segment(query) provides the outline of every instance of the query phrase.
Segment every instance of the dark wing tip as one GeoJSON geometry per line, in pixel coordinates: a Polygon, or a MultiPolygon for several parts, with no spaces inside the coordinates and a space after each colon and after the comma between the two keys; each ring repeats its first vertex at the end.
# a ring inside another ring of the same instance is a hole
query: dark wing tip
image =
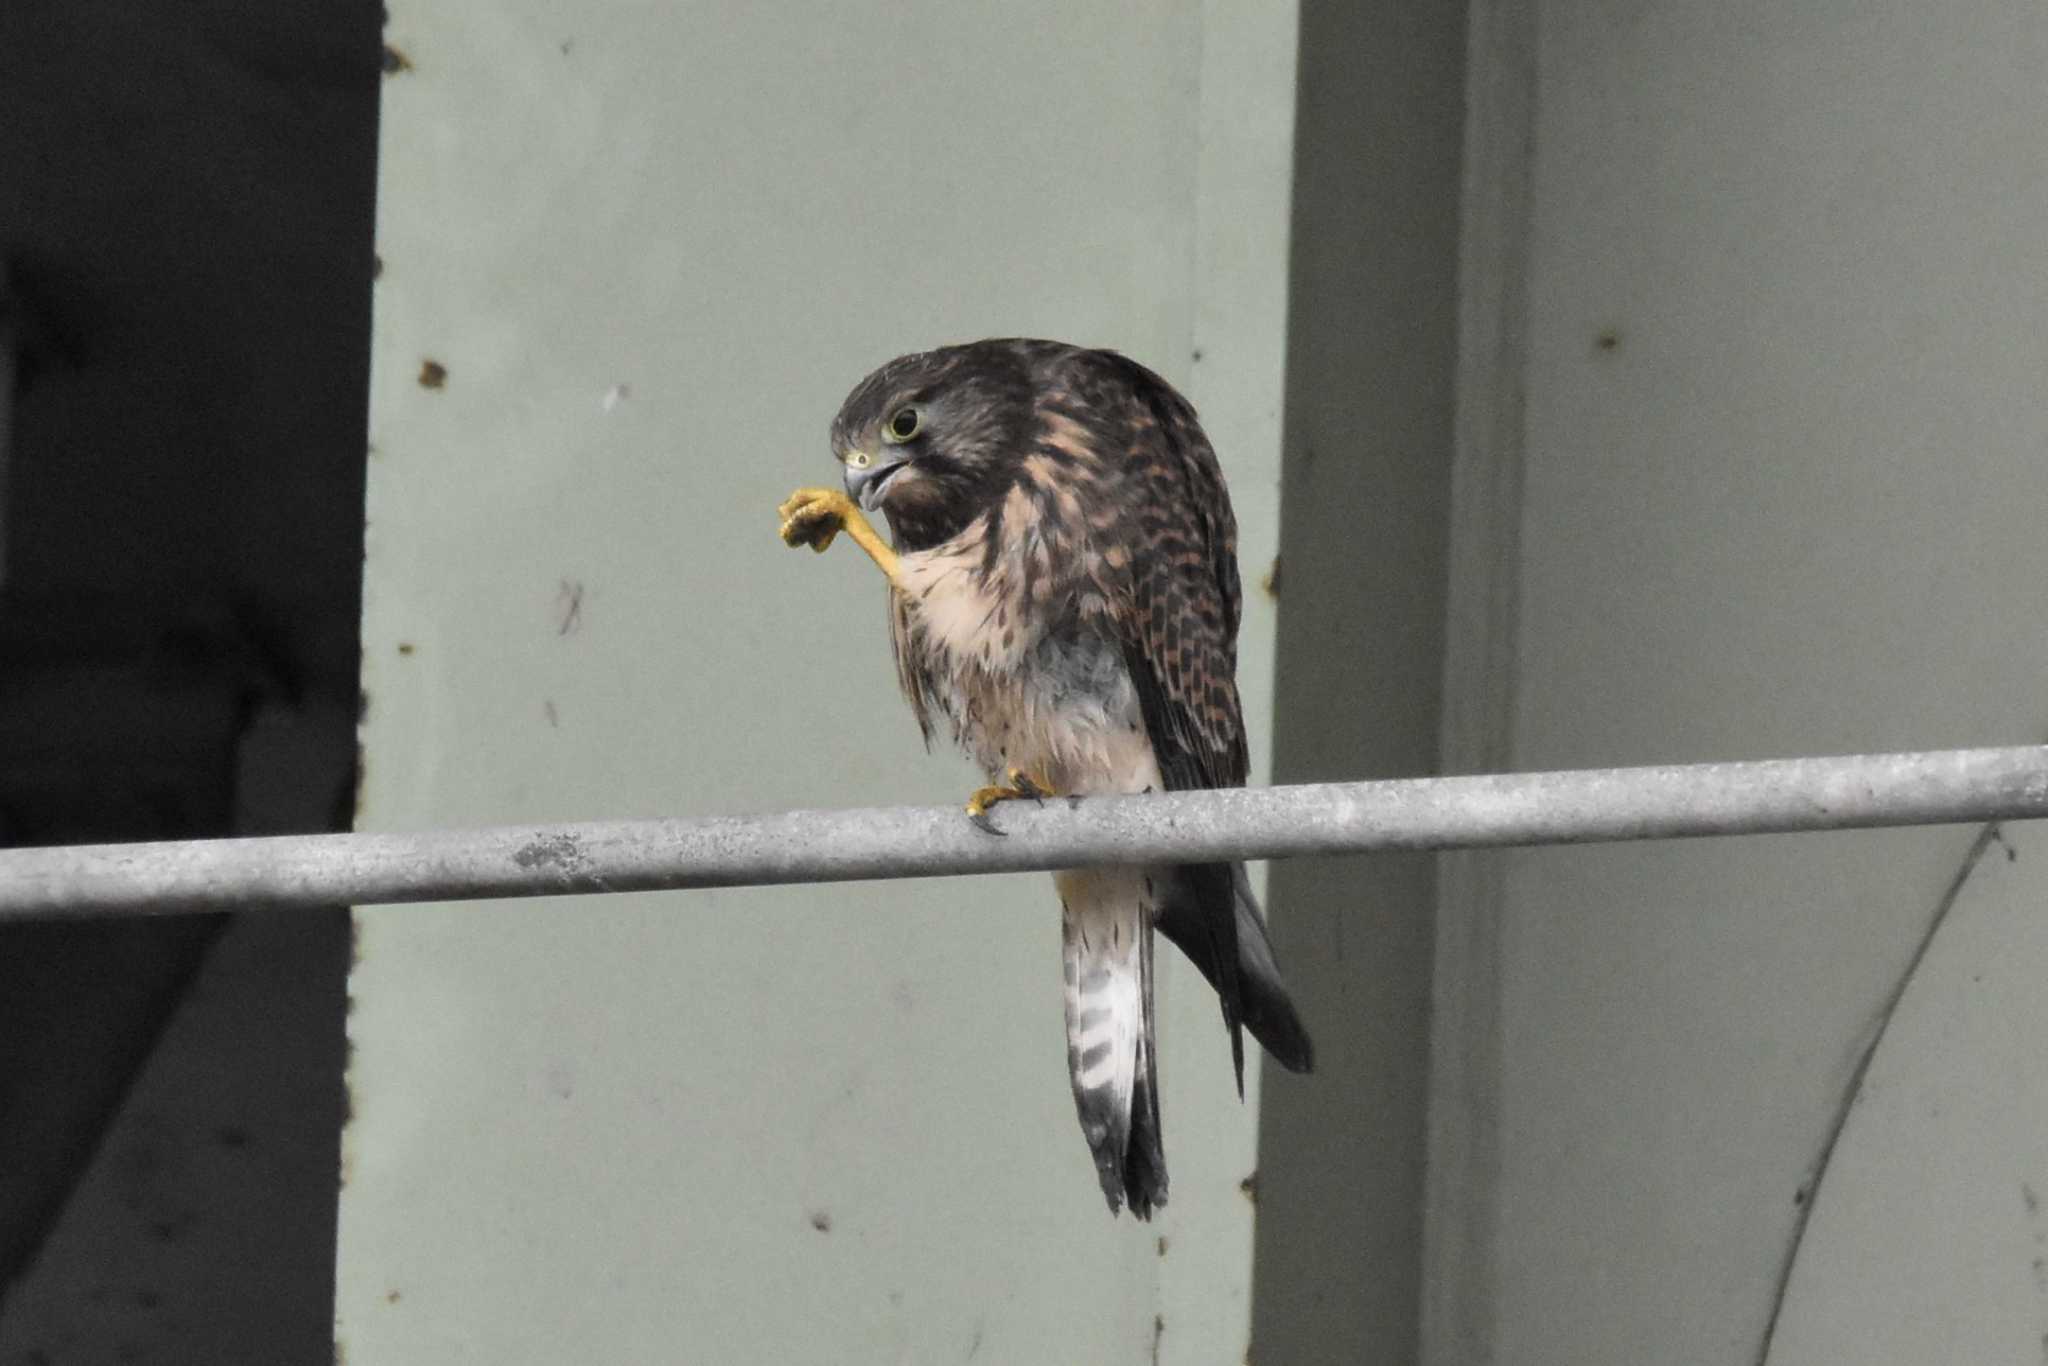
{"type": "Polygon", "coordinates": [[[1267,1051],[1286,1070],[1298,1074],[1312,1073],[1314,1069],[1314,1049],[1312,1040],[1289,1004],[1283,1016],[1263,1018],[1253,1031],[1267,1051]]]}

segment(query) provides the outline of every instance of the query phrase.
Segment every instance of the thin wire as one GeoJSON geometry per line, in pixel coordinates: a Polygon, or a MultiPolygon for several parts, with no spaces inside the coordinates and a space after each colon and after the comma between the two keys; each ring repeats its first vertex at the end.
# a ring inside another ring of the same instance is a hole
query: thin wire
{"type": "Polygon", "coordinates": [[[1901,1002],[1969,880],[1991,845],[2002,841],[2000,822],[1987,822],[1971,844],[1925,928],[1912,955],[1880,1008],[1875,1026],[1845,1088],[1817,1158],[1798,1191],[1794,1225],[1777,1276],[1770,1311],[1755,1360],[1757,1366],[1766,1366],[1810,1219],[1841,1136],[1863,1092],[1865,1080],[1901,1002]]]}

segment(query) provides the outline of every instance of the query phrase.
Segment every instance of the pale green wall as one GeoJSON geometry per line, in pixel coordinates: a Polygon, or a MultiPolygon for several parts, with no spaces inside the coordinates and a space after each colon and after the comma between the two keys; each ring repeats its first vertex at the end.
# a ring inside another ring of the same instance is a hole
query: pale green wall
{"type": "MultiPolygon", "coordinates": [[[[1252,581],[1275,554],[1294,26],[1291,7],[1247,4],[773,6],[522,3],[394,7],[386,37],[411,66],[384,84],[364,650],[364,829],[956,799],[970,779],[961,762],[923,757],[887,661],[880,584],[850,549],[819,560],[776,544],[771,509],[792,485],[832,476],[823,429],[848,386],[893,353],[992,333],[1052,335],[1121,347],[1187,385],[1224,453],[1252,581]],[[447,372],[439,389],[417,382],[429,358],[447,372]]],[[[1213,1000],[1176,961],[1164,990],[1166,1117],[1174,1200],[1153,1228],[1107,1218],[1073,1117],[1061,1041],[1054,900],[1039,876],[359,913],[336,1333],[352,1364],[462,1361],[1240,1361],[1248,1330],[1254,1113],[1235,1098],[1213,1000]]],[[[1270,742],[1272,605],[1252,595],[1242,670],[1260,774],[1270,742]]]]}
{"type": "MultiPolygon", "coordinates": [[[[1468,314],[1467,360],[1504,346],[1507,374],[1467,373],[1467,450],[1525,496],[1461,527],[1460,571],[1483,586],[1498,545],[1514,558],[1493,599],[1520,607],[1506,732],[1462,737],[1523,769],[2039,741],[2044,733],[2048,469],[2048,9],[2009,1],[1615,4],[1570,2],[1478,7],[1533,16],[1520,43],[1475,51],[1474,106],[1503,121],[1474,140],[1487,162],[1468,209],[1467,288],[1494,288],[1496,309],[1468,314]],[[1499,185],[1528,184],[1519,227],[1488,235],[1499,185]]],[[[1446,1117],[1430,1180],[1439,1280],[1431,1286],[1434,1361],[1541,1366],[1753,1362],[1802,1189],[1874,1018],[1973,837],[1970,829],[1923,830],[1501,853],[1448,904],[1436,1076],[1446,1117]]],[[[2038,1361],[2043,1340],[2041,1223],[2029,1192],[2048,1191],[2043,1040],[2040,838],[2026,835],[2013,865],[1995,851],[1908,996],[1819,1199],[1773,1361],[2038,1361]]],[[[1494,691],[1478,647],[1454,695],[1494,691]]]]}
{"type": "MultiPolygon", "coordinates": [[[[1436,771],[1453,415],[1464,6],[1461,0],[1314,0],[1303,5],[1290,323],[1275,781],[1296,782],[1421,775],[1436,771]]],[[[1360,1366],[1413,1361],[1417,1336],[1435,862],[1427,855],[1379,855],[1276,863],[1270,876],[1280,956],[1317,1030],[1318,1072],[1307,1079],[1271,1073],[1262,1126],[1254,1338],[1258,1362],[1360,1366]]]]}

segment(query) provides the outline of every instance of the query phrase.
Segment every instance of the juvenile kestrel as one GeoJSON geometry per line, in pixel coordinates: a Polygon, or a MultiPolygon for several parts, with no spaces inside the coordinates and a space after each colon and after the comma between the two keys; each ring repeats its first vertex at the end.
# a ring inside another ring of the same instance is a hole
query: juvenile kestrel
{"type": "MultiPolygon", "coordinates": [[[[901,685],[928,743],[946,729],[991,777],[967,808],[987,830],[990,805],[1012,798],[1242,786],[1248,769],[1244,728],[1233,674],[1241,603],[1233,515],[1215,455],[1188,402],[1157,375],[1119,354],[1043,340],[987,340],[901,357],[867,376],[847,398],[831,428],[845,489],[800,488],[780,509],[784,542],[824,550],[842,529],[871,556],[889,581],[890,633],[901,685]],[[893,537],[885,544],[861,510],[885,513],[893,537]]],[[[1288,1070],[1310,1070],[1312,1046],[1281,981],[1267,932],[1241,864],[1079,869],[1053,874],[1062,905],[1068,1057],[1075,1102],[1108,1204],[1144,1219],[1167,1198],[1154,1043],[1152,930],[1156,927],[1193,961],[1218,992],[1242,1095],[1244,1027],[1288,1070]]]]}

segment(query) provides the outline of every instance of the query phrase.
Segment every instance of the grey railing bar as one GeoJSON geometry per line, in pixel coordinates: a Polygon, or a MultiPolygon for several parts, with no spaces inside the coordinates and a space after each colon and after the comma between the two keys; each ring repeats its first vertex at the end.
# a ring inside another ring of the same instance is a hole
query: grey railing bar
{"type": "Polygon", "coordinates": [[[993,812],[1001,837],[974,827],[958,807],[786,811],[773,814],[0,850],[0,920],[434,901],[987,873],[1118,863],[1198,862],[1371,852],[1594,842],[2022,819],[2048,816],[2048,746],[2021,747],[1359,782],[1006,803],[993,812]]]}

